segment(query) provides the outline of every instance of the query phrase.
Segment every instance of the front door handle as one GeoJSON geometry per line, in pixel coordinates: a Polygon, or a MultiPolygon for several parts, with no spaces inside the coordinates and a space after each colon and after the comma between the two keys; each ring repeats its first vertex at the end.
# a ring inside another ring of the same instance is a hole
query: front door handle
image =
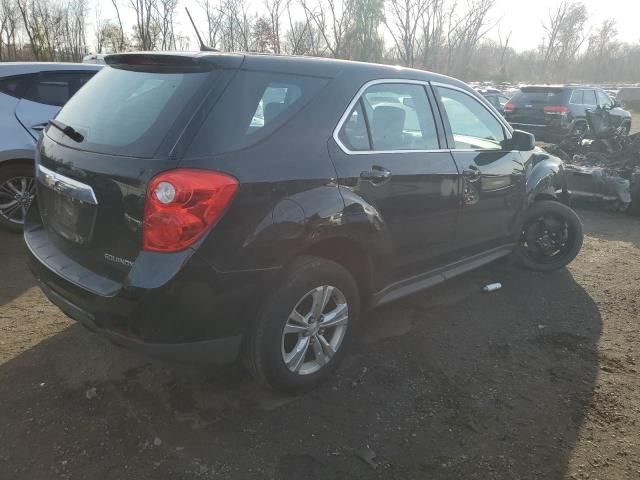
{"type": "Polygon", "coordinates": [[[361,179],[368,180],[372,183],[378,185],[385,183],[391,179],[392,173],[387,169],[383,167],[373,165],[370,171],[365,171],[361,172],[360,177],[361,179]]]}

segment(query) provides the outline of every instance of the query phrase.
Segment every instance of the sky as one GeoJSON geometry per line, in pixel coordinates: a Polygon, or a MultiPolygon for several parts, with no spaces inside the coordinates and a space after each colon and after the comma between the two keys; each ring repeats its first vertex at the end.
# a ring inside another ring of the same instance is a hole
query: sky
{"type": "MultiPolygon", "coordinates": [[[[503,39],[512,31],[510,45],[517,50],[521,50],[533,48],[539,44],[543,35],[542,26],[543,20],[547,18],[549,10],[558,6],[562,2],[559,0],[498,0],[493,13],[494,20],[500,19],[498,27],[503,39]]],[[[597,25],[607,18],[612,17],[617,20],[618,40],[633,43],[640,41],[640,0],[582,0],[590,15],[590,26],[597,25]]],[[[493,32],[491,36],[497,38],[497,32],[493,32]]]]}
{"type": "MultiPolygon", "coordinates": [[[[543,36],[542,23],[548,16],[549,10],[557,6],[562,0],[496,0],[496,5],[491,14],[492,21],[497,22],[496,27],[488,36],[497,40],[499,34],[504,40],[511,31],[510,45],[517,50],[533,49],[539,44],[543,36]]],[[[633,43],[640,41],[640,0],[582,0],[586,6],[590,15],[589,26],[594,27],[610,16],[617,20],[618,40],[633,43]]],[[[198,49],[198,42],[184,10],[185,5],[189,8],[203,37],[206,36],[206,21],[201,8],[196,0],[180,0],[178,5],[177,30],[190,38],[190,49],[198,49]]],[[[117,0],[125,26],[132,26],[134,18],[131,9],[127,7],[129,0],[117,0]]],[[[116,18],[115,11],[110,0],[97,0],[102,16],[106,18],[116,18]]],[[[264,13],[264,0],[247,0],[260,14],[264,13]]]]}

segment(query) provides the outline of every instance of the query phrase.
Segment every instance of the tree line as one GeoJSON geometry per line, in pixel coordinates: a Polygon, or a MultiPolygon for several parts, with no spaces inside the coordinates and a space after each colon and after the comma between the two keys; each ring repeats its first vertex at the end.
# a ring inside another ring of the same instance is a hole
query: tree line
{"type": "MultiPolygon", "coordinates": [[[[550,10],[540,26],[540,40],[535,48],[518,52],[509,43],[515,24],[506,29],[495,6],[495,0],[375,0],[198,0],[188,6],[205,28],[201,33],[208,45],[221,50],[316,56],[385,63],[435,71],[467,80],[559,82],[574,81],[612,82],[617,81],[640,81],[640,42],[631,44],[618,41],[615,20],[609,17],[596,26],[589,25],[589,12],[584,4],[575,0],[563,0],[550,10]]],[[[188,25],[177,24],[178,9],[183,7],[185,0],[102,0],[91,8],[86,0],[0,0],[0,60],[80,61],[86,53],[106,53],[136,50],[184,50],[189,48],[188,25]],[[122,17],[133,18],[133,25],[125,26],[122,17]]]]}

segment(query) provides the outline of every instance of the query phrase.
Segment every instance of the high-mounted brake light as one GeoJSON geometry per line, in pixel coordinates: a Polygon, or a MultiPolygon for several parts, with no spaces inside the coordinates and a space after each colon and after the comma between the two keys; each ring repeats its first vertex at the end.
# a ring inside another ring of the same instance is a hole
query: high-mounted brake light
{"type": "Polygon", "coordinates": [[[556,114],[565,114],[569,111],[568,107],[564,106],[557,106],[552,105],[548,106],[544,106],[544,111],[545,113],[556,114]]]}
{"type": "Polygon", "coordinates": [[[176,169],[159,174],[149,182],[145,205],[143,228],[143,250],[165,252],[174,252],[182,250],[191,245],[219,220],[237,191],[238,181],[234,178],[218,172],[192,169],[176,169]]]}
{"type": "Polygon", "coordinates": [[[516,109],[515,108],[514,104],[510,103],[506,103],[503,108],[505,112],[512,112],[516,109]]]}

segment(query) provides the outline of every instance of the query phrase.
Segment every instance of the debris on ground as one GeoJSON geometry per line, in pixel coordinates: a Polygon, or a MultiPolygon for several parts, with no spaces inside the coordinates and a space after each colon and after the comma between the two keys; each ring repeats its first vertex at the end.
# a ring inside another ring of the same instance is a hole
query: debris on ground
{"type": "Polygon", "coordinates": [[[376,462],[377,454],[367,445],[357,451],[356,454],[358,457],[372,468],[376,470],[378,466],[378,462],[376,462]]]}
{"type": "Polygon", "coordinates": [[[97,388],[95,387],[90,387],[85,393],[85,397],[90,400],[96,397],[97,395],[97,388]]]}
{"type": "Polygon", "coordinates": [[[498,282],[494,282],[496,283],[491,283],[484,286],[482,289],[483,292],[491,292],[496,291],[502,288],[502,284],[498,282]]]}

